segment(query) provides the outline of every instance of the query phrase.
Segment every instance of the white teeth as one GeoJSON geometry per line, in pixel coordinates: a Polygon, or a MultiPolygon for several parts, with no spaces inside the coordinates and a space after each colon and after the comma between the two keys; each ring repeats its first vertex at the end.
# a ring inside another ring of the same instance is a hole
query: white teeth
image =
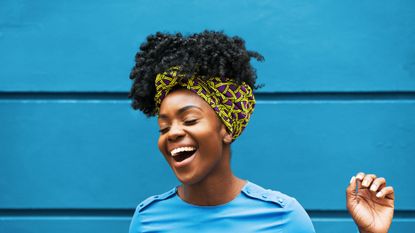
{"type": "Polygon", "coordinates": [[[176,148],[171,151],[171,155],[174,156],[181,152],[188,151],[193,151],[197,149],[194,147],[178,147],[180,148],[176,148]]]}

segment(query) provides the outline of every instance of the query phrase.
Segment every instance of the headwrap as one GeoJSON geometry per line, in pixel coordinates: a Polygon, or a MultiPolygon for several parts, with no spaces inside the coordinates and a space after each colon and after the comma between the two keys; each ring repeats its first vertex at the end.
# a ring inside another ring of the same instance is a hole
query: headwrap
{"type": "Polygon", "coordinates": [[[162,101],[173,88],[179,86],[194,92],[207,102],[214,110],[225,125],[234,140],[240,135],[247,124],[254,109],[255,103],[255,99],[251,87],[244,82],[238,84],[227,78],[213,77],[207,79],[203,79],[200,77],[194,76],[187,78],[184,74],[180,74],[180,67],[173,67],[161,74],[157,74],[155,82],[156,90],[155,100],[156,106],[156,112],[158,113],[162,101]]]}

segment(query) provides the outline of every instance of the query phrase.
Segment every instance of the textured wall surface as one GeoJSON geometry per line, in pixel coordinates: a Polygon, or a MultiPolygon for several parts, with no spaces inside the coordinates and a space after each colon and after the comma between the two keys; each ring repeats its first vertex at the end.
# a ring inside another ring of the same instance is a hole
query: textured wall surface
{"type": "Polygon", "coordinates": [[[0,5],[0,233],[103,232],[126,232],[135,206],[147,196],[163,192],[176,185],[177,181],[157,149],[156,142],[158,135],[156,121],[130,109],[127,95],[130,84],[128,77],[138,47],[148,34],[160,31],[191,33],[206,29],[223,30],[230,35],[239,35],[246,40],[248,49],[257,50],[265,56],[265,63],[253,63],[258,70],[259,82],[266,85],[257,92],[258,105],[245,132],[233,145],[233,167],[237,175],[266,187],[282,191],[297,198],[309,213],[318,232],[355,232],[355,227],[345,208],[344,192],[350,177],[359,171],[373,172],[386,177],[396,190],[396,210],[391,232],[413,232],[415,225],[415,97],[415,2],[409,0],[393,1],[303,1],[257,1],[237,0],[167,1],[155,0],[97,1],[1,0],[0,5]]]}

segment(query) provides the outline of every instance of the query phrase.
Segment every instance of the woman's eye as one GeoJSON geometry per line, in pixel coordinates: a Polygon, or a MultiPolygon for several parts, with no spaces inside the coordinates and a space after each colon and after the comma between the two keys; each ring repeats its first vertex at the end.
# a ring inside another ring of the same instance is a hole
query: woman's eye
{"type": "Polygon", "coordinates": [[[193,125],[197,123],[197,119],[191,119],[193,120],[188,120],[184,121],[184,124],[187,125],[193,125]]]}
{"type": "Polygon", "coordinates": [[[163,134],[167,133],[169,129],[168,127],[164,128],[163,128],[158,131],[162,134],[163,134]]]}

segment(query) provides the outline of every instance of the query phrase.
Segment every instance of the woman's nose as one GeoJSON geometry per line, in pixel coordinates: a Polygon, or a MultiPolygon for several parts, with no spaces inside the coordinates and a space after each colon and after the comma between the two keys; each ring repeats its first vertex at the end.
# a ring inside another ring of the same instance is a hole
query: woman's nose
{"type": "Polygon", "coordinates": [[[181,126],[177,124],[175,124],[170,127],[170,128],[168,136],[168,140],[173,141],[174,141],[184,136],[185,134],[185,133],[181,126]]]}

